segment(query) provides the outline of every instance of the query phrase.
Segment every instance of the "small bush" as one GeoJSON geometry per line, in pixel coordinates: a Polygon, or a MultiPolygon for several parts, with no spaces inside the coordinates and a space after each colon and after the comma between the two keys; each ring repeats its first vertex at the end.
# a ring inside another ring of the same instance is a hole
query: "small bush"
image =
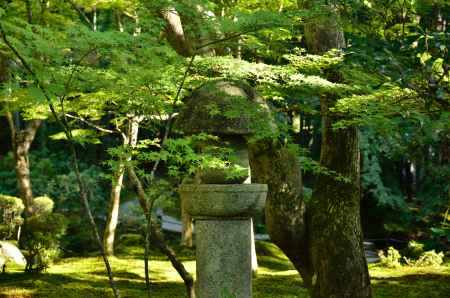
{"type": "Polygon", "coordinates": [[[53,200],[46,196],[40,196],[35,198],[34,197],[32,209],[33,207],[33,212],[42,216],[43,215],[47,215],[53,212],[54,204],[53,200]]]}
{"type": "Polygon", "coordinates": [[[444,253],[442,252],[436,253],[434,249],[430,251],[425,252],[416,260],[411,260],[407,258],[404,258],[407,264],[411,266],[418,267],[425,267],[432,266],[434,267],[439,266],[443,263],[444,253]]]}
{"type": "Polygon", "coordinates": [[[87,254],[90,252],[98,250],[98,247],[93,236],[91,228],[85,219],[76,214],[77,215],[70,215],[65,217],[68,219],[68,223],[66,235],[61,241],[65,256],[70,256],[87,254]]]}
{"type": "MultiPolygon", "coordinates": [[[[427,251],[421,253],[419,257],[415,259],[411,259],[406,257],[402,257],[399,251],[392,247],[389,247],[386,256],[383,251],[379,251],[380,263],[382,265],[391,268],[397,268],[402,267],[401,260],[409,266],[417,267],[440,266],[443,262],[444,256],[443,252],[436,253],[435,250],[427,251]]],[[[415,242],[409,248],[416,252],[423,250],[423,245],[420,245],[415,242]]]]}
{"type": "Polygon", "coordinates": [[[404,255],[410,258],[416,259],[420,257],[424,252],[424,247],[426,246],[422,243],[421,243],[414,241],[410,241],[408,244],[408,245],[404,252],[404,255]]]}
{"type": "Polygon", "coordinates": [[[49,198],[45,197],[35,198],[33,206],[32,206],[34,213],[28,217],[21,240],[21,245],[26,251],[25,256],[27,263],[25,271],[38,273],[46,269],[59,254],[59,241],[66,231],[67,221],[63,215],[56,213],[52,213],[53,205],[53,201],[49,198]]]}
{"type": "Polygon", "coordinates": [[[140,246],[144,245],[144,238],[142,235],[138,234],[137,234],[127,233],[129,234],[124,234],[120,236],[119,241],[120,245],[129,246],[140,246]]]}
{"type": "Polygon", "coordinates": [[[24,204],[20,198],[4,195],[0,195],[0,239],[6,240],[12,238],[13,235],[17,227],[23,224],[23,218],[20,216],[24,209],[24,204]]]}
{"type": "Polygon", "coordinates": [[[401,267],[400,259],[401,261],[401,255],[399,251],[392,247],[389,247],[387,251],[387,252],[386,256],[383,251],[379,252],[380,261],[381,265],[391,268],[396,268],[401,267]]]}

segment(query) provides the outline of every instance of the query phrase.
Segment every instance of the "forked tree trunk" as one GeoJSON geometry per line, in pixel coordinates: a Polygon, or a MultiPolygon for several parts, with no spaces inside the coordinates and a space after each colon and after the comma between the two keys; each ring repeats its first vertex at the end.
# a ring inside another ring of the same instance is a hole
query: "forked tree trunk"
{"type": "MultiPolygon", "coordinates": [[[[128,156],[127,160],[120,163],[116,171],[113,175],[108,212],[108,214],[103,237],[104,248],[107,255],[114,255],[114,248],[115,236],[119,218],[120,198],[126,164],[132,158],[128,156]]],[[[128,127],[126,135],[123,136],[124,146],[125,148],[130,147],[136,147],[140,120],[139,117],[134,116],[128,119],[128,127]]]]}
{"type": "MultiPolygon", "coordinates": [[[[349,127],[334,131],[331,126],[339,119],[328,110],[336,101],[325,97],[320,101],[323,120],[321,156],[320,163],[336,175],[322,174],[317,177],[311,201],[305,206],[301,193],[302,189],[300,168],[296,156],[282,146],[268,142],[250,146],[252,171],[255,182],[268,183],[269,191],[266,203],[266,223],[270,237],[288,257],[302,276],[311,296],[315,298],[336,297],[371,297],[370,283],[363,245],[363,240],[360,220],[359,143],[357,127],[349,127]]],[[[344,47],[343,34],[335,20],[329,20],[324,23],[312,21],[306,25],[305,34],[310,52],[317,55],[333,48],[338,49],[344,47]]]]}

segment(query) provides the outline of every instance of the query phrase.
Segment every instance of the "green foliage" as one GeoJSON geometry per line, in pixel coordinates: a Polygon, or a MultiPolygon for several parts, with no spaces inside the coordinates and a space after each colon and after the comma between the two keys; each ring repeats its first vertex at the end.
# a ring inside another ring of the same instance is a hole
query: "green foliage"
{"type": "MultiPolygon", "coordinates": [[[[54,198],[56,211],[70,214],[77,214],[80,209],[79,201],[78,188],[75,175],[71,167],[71,160],[67,158],[66,153],[63,151],[52,153],[47,150],[38,150],[29,153],[29,160],[31,167],[31,177],[33,192],[34,196],[46,196],[54,198]]],[[[103,170],[94,164],[89,165],[82,162],[80,165],[80,171],[86,185],[89,190],[90,199],[93,210],[98,216],[102,216],[105,208],[105,198],[108,192],[106,180],[103,177],[103,170]]],[[[0,192],[13,195],[18,193],[16,178],[13,170],[14,164],[12,155],[8,155],[0,160],[0,177],[3,181],[0,185],[0,192]]]]}
{"type": "Polygon", "coordinates": [[[442,252],[437,253],[433,250],[429,251],[427,251],[420,255],[420,257],[416,260],[411,260],[407,258],[404,258],[406,263],[410,266],[419,267],[426,267],[430,266],[435,267],[439,266],[443,264],[444,253],[442,252]]]}
{"type": "Polygon", "coordinates": [[[0,195],[0,239],[4,240],[11,239],[17,227],[21,226],[23,223],[23,219],[21,215],[24,209],[24,205],[21,199],[15,197],[4,195],[0,195]]]}
{"type": "Polygon", "coordinates": [[[411,258],[416,259],[420,257],[424,252],[425,245],[422,243],[413,240],[408,242],[408,245],[404,252],[405,256],[411,258]]]}
{"type": "Polygon", "coordinates": [[[380,262],[381,266],[384,266],[390,268],[399,268],[402,266],[402,262],[411,267],[437,267],[443,264],[444,253],[442,252],[436,253],[435,250],[427,251],[423,251],[423,244],[412,241],[408,244],[407,253],[412,257],[410,258],[401,255],[399,251],[392,247],[389,247],[386,254],[382,251],[379,252],[380,262]]]}
{"type": "MultiPolygon", "coordinates": [[[[19,274],[20,267],[12,265],[8,269],[9,274],[0,275],[0,295],[10,296],[15,295],[36,295],[52,298],[66,297],[70,298],[81,297],[93,298],[98,297],[110,296],[111,292],[104,286],[107,281],[107,277],[101,273],[99,256],[89,257],[75,257],[64,259],[56,263],[48,269],[47,274],[37,275],[31,275],[19,274]]],[[[445,297],[450,289],[450,269],[447,263],[442,266],[436,267],[421,267],[417,268],[406,266],[396,269],[391,269],[375,265],[369,265],[369,269],[374,296],[386,298],[397,297],[421,297],[438,298],[445,297]]],[[[278,297],[289,298],[304,298],[309,297],[308,291],[302,287],[302,281],[285,255],[272,242],[256,241],[256,245],[259,267],[258,274],[253,280],[253,293],[255,297],[268,298],[278,297]]],[[[110,259],[111,265],[115,270],[117,276],[122,276],[116,282],[122,294],[132,298],[137,298],[147,295],[143,281],[144,275],[142,263],[143,245],[125,246],[119,245],[120,252],[115,257],[110,259]]],[[[185,293],[185,286],[174,272],[169,260],[157,250],[151,249],[152,258],[150,269],[150,274],[153,278],[154,290],[152,294],[154,298],[182,297],[185,293]]],[[[190,273],[195,273],[195,255],[191,250],[187,250],[173,243],[175,253],[182,261],[190,273]]]]}
{"type": "MultiPolygon", "coordinates": [[[[81,144],[89,143],[94,144],[101,144],[101,142],[94,131],[86,129],[75,129],[71,131],[72,136],[75,141],[81,144]]],[[[67,140],[67,138],[64,132],[61,132],[50,136],[51,139],[56,140],[67,140]]]]}
{"type": "Polygon", "coordinates": [[[21,245],[26,251],[25,257],[27,261],[26,272],[34,272],[38,273],[46,270],[51,263],[59,254],[59,242],[61,238],[65,233],[67,224],[65,217],[61,214],[57,213],[52,213],[53,205],[53,201],[47,197],[38,197],[33,200],[33,214],[27,218],[26,224],[20,242],[21,245]]]}
{"type": "Polygon", "coordinates": [[[122,234],[120,237],[119,242],[120,244],[118,245],[127,246],[141,246],[145,244],[145,240],[142,234],[122,234]]]}
{"type": "Polygon", "coordinates": [[[401,261],[401,256],[400,252],[393,247],[389,247],[386,253],[386,254],[382,251],[379,252],[380,262],[382,266],[385,266],[391,268],[398,268],[401,266],[400,259],[401,261]]]}
{"type": "Polygon", "coordinates": [[[438,239],[443,238],[450,239],[450,228],[448,224],[443,224],[442,227],[435,227],[431,228],[431,230],[432,236],[438,238],[438,239]]]}
{"type": "Polygon", "coordinates": [[[163,148],[158,152],[141,153],[137,158],[143,161],[152,161],[161,160],[166,162],[169,175],[175,177],[181,181],[184,177],[194,176],[198,171],[217,170],[221,170],[225,172],[227,179],[234,179],[246,175],[248,171],[232,161],[236,159],[232,148],[227,147],[226,142],[222,141],[217,137],[203,133],[187,137],[168,140],[163,148]]]}
{"type": "MultiPolygon", "coordinates": [[[[348,48],[341,52],[332,51],[323,55],[310,55],[304,48],[304,24],[313,18],[320,20],[328,14],[323,1],[309,2],[289,0],[211,1],[148,1],[130,0],[104,1],[76,0],[73,7],[68,1],[31,1],[32,23],[27,22],[26,1],[11,0],[0,3],[0,20],[8,38],[31,67],[56,108],[56,112],[67,121],[76,141],[83,145],[81,170],[97,220],[104,220],[108,185],[105,170],[97,165],[108,158],[103,152],[108,150],[112,160],[105,162],[112,172],[129,157],[133,158],[129,165],[142,167],[138,174],[146,181],[157,181],[147,189],[151,198],[160,197],[168,205],[174,204],[174,186],[184,178],[204,169],[225,169],[230,178],[239,176],[242,169],[233,165],[233,152],[224,148],[226,144],[210,136],[174,137],[161,144],[167,118],[178,109],[184,94],[205,82],[221,78],[247,81],[272,106],[280,133],[269,136],[287,144],[300,143],[303,150],[298,150],[307,188],[311,187],[315,176],[323,173],[343,180],[347,179],[321,166],[317,160],[320,152],[320,99],[327,98],[337,100],[331,115],[339,119],[335,129],[355,125],[361,130],[362,184],[365,200],[373,201],[376,209],[369,212],[383,214],[383,232],[400,232],[404,234],[428,235],[443,244],[450,236],[448,224],[442,224],[442,215],[447,208],[450,168],[448,163],[449,107],[449,33],[439,26],[438,18],[449,16],[449,1],[348,1],[332,3],[340,16],[338,22],[345,30],[348,48]],[[175,98],[187,64],[164,40],[165,23],[160,16],[161,9],[174,6],[180,14],[187,39],[195,47],[221,38],[230,39],[207,48],[216,53],[230,56],[197,57],[176,103],[175,98]],[[139,146],[132,150],[121,145],[120,135],[127,132],[127,124],[131,116],[142,116],[139,146]],[[155,179],[148,174],[157,159],[163,161],[155,179]],[[293,128],[293,115],[301,115],[300,131],[293,128]],[[98,28],[93,30],[94,5],[98,28]],[[415,182],[407,181],[414,167],[415,182]],[[237,33],[244,33],[237,38],[230,38],[237,33]],[[93,162],[92,154],[101,161],[93,162]],[[87,19],[74,8],[82,10],[87,19]]],[[[61,132],[51,131],[51,152],[32,152],[29,157],[34,195],[55,198],[55,209],[70,219],[70,234],[65,239],[68,250],[81,251],[89,247],[90,233],[79,213],[78,193],[75,176],[69,165],[63,142],[53,142],[66,139],[61,132]]],[[[35,77],[30,76],[19,59],[1,41],[0,53],[8,59],[8,80],[2,83],[0,90],[0,112],[20,112],[19,120],[47,119],[49,114],[44,95],[35,77]]],[[[0,193],[14,195],[18,193],[12,154],[0,159],[0,193]]],[[[241,105],[225,115],[231,119],[241,113],[250,113],[250,107],[241,105]]],[[[212,104],[207,112],[214,115],[223,112],[212,104]]],[[[262,137],[271,131],[257,124],[262,137]]],[[[40,144],[47,141],[41,136],[40,144]]]]}
{"type": "Polygon", "coordinates": [[[32,212],[40,215],[43,216],[51,214],[53,212],[54,204],[53,200],[46,196],[42,196],[38,197],[34,197],[32,207],[33,211],[32,212]]]}
{"type": "MultiPolygon", "coordinates": [[[[31,168],[31,177],[33,192],[38,202],[40,201],[44,204],[38,204],[40,210],[49,210],[52,204],[48,199],[50,197],[54,198],[54,208],[57,213],[64,214],[67,225],[68,232],[61,241],[61,245],[68,252],[74,252],[78,253],[82,252],[91,251],[96,248],[92,240],[92,234],[86,220],[83,215],[82,208],[79,203],[79,191],[75,175],[71,168],[70,160],[61,152],[60,154],[44,151],[34,151],[29,156],[31,168]],[[40,198],[39,197],[47,197],[47,199],[40,198]]],[[[84,183],[89,190],[90,203],[96,220],[101,222],[104,219],[106,211],[106,198],[108,197],[109,187],[107,180],[103,178],[104,171],[98,166],[81,163],[80,168],[84,183]]],[[[15,172],[10,170],[15,167],[11,155],[1,159],[0,166],[0,176],[2,180],[0,187],[3,191],[10,194],[14,194],[18,193],[15,172]]],[[[56,221],[59,219],[50,219],[56,221]]]]}

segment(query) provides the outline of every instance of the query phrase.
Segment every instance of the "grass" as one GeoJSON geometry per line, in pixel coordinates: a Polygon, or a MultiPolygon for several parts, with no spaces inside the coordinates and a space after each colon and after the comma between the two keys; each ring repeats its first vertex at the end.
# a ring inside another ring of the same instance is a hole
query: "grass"
{"type": "MultiPolygon", "coordinates": [[[[22,273],[20,267],[10,266],[6,274],[0,274],[0,298],[27,297],[48,297],[52,298],[69,297],[97,298],[104,297],[112,297],[108,284],[102,260],[96,256],[81,258],[65,258],[51,266],[44,274],[36,275],[29,275],[22,273]]],[[[434,268],[416,268],[404,267],[397,269],[388,269],[370,265],[370,271],[375,297],[404,297],[437,298],[450,297],[450,264],[434,268]]],[[[266,242],[258,242],[257,247],[260,268],[253,282],[254,298],[293,297],[307,297],[307,292],[302,286],[301,279],[283,254],[274,246],[266,242]]],[[[121,247],[118,251],[117,257],[111,258],[117,284],[123,297],[145,297],[145,285],[142,255],[143,249],[135,247],[121,247]]],[[[177,297],[185,297],[185,289],[181,279],[164,256],[153,251],[151,261],[152,297],[158,298],[177,297]]],[[[190,250],[177,248],[177,252],[189,272],[195,273],[194,253],[190,250]]]]}

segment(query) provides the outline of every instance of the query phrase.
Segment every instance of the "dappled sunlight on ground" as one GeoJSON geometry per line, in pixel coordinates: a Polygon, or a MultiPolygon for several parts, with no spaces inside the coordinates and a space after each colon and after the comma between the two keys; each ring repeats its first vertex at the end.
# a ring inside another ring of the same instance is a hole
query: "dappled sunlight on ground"
{"type": "MultiPolygon", "coordinates": [[[[68,297],[85,297],[89,298],[112,297],[105,271],[103,262],[100,257],[87,257],[83,258],[64,258],[49,268],[46,273],[39,275],[30,275],[22,273],[23,268],[13,265],[9,266],[6,274],[0,276],[0,298],[47,297],[53,298],[68,297]]],[[[450,292],[450,264],[445,266],[420,268],[403,267],[398,269],[387,269],[374,265],[370,265],[370,271],[375,297],[399,297],[436,298],[447,297],[450,292]]],[[[274,245],[267,243],[257,243],[259,269],[253,283],[254,298],[281,298],[308,297],[307,292],[303,287],[301,279],[288,260],[274,245]]],[[[116,282],[123,297],[145,297],[145,286],[143,256],[143,249],[139,247],[122,249],[118,256],[110,258],[116,282]]],[[[153,250],[150,265],[150,272],[152,283],[152,297],[159,298],[166,298],[185,297],[185,288],[182,280],[166,258],[153,250]]],[[[176,251],[189,273],[195,274],[195,264],[193,250],[177,248],[176,251]]]]}

